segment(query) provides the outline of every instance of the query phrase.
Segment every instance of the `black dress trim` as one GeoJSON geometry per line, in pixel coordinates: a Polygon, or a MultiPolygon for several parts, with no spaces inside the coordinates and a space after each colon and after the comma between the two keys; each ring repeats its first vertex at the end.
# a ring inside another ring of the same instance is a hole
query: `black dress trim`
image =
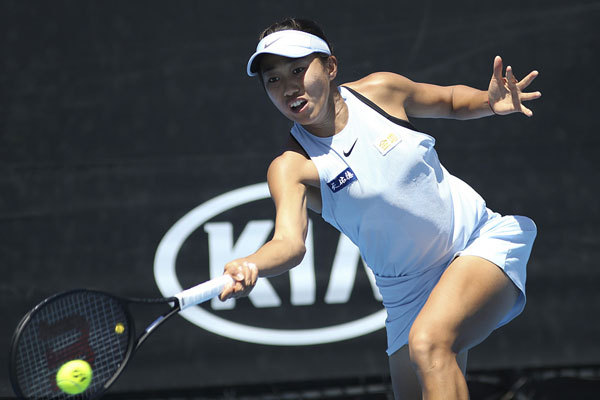
{"type": "Polygon", "coordinates": [[[412,130],[417,131],[413,125],[409,122],[403,119],[393,116],[389,114],[380,107],[364,96],[353,89],[346,86],[341,86],[349,91],[356,97],[364,103],[373,109],[392,122],[396,124],[412,130]]]}

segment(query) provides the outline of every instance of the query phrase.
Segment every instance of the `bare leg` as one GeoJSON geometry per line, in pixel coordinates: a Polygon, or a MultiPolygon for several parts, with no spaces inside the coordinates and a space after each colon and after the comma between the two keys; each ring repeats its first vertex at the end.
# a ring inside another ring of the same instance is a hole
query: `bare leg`
{"type": "MultiPolygon", "coordinates": [[[[422,396],[420,385],[414,368],[410,360],[408,345],[406,345],[389,357],[390,372],[393,390],[396,400],[420,400],[422,396]]],[[[462,352],[456,358],[463,375],[466,374],[466,368],[468,351],[462,352]]]]}
{"type": "Polygon", "coordinates": [[[409,354],[418,376],[425,400],[440,399],[448,400],[469,398],[465,376],[457,361],[457,355],[483,341],[515,303],[519,293],[515,286],[499,267],[484,259],[473,256],[462,256],[454,260],[442,276],[413,325],[409,337],[409,354]]]}

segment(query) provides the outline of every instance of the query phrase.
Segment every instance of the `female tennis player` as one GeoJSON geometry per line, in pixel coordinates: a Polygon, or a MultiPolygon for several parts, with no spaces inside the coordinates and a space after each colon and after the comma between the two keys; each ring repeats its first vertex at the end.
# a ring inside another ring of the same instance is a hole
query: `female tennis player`
{"type": "Polygon", "coordinates": [[[446,87],[416,82],[395,73],[379,72],[339,86],[335,83],[338,63],[322,30],[312,20],[286,19],[267,28],[261,35],[257,49],[248,62],[247,74],[258,77],[275,107],[293,123],[286,150],[272,161],[267,174],[270,191],[276,207],[276,220],[273,238],[253,254],[227,263],[224,271],[236,280],[221,293],[221,299],[248,295],[259,276],[269,277],[280,274],[299,264],[304,255],[308,223],[307,207],[319,213],[324,219],[345,234],[359,247],[362,257],[374,273],[388,316],[386,321],[389,361],[393,387],[397,399],[468,399],[465,371],[468,350],[482,341],[495,329],[515,318],[525,306],[526,266],[536,233],[536,226],[530,219],[520,216],[502,216],[488,209],[483,199],[467,184],[450,174],[439,162],[432,137],[416,130],[408,121],[409,117],[466,119],[515,113],[533,114],[522,102],[539,98],[540,92],[523,92],[538,74],[535,70],[519,81],[508,66],[505,71],[500,57],[494,58],[492,75],[487,92],[460,85],[446,87]]]}

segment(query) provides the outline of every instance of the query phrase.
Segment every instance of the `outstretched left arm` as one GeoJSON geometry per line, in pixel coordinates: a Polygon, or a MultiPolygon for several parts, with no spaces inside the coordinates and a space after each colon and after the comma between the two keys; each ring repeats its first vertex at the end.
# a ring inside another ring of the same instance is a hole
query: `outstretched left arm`
{"type": "Polygon", "coordinates": [[[533,100],[541,97],[541,92],[523,92],[538,75],[538,71],[533,71],[520,81],[516,79],[510,66],[506,67],[506,76],[503,76],[503,67],[501,58],[497,55],[494,60],[492,77],[487,91],[477,89],[464,85],[440,86],[432,84],[415,82],[403,76],[387,72],[380,72],[372,74],[360,80],[346,84],[365,96],[392,115],[405,119],[409,117],[427,118],[473,119],[493,115],[503,115],[519,112],[529,116],[533,115],[532,111],[524,106],[523,102],[533,100]]]}
{"type": "Polygon", "coordinates": [[[516,79],[510,66],[506,66],[506,75],[503,77],[503,64],[500,56],[496,56],[493,65],[493,72],[487,92],[460,85],[443,88],[451,94],[447,97],[449,104],[449,115],[439,115],[446,118],[467,119],[478,118],[491,115],[505,115],[513,113],[522,113],[529,117],[533,115],[532,111],[523,104],[526,101],[534,100],[541,97],[541,92],[523,92],[538,75],[538,71],[533,71],[520,81],[516,79]]]}

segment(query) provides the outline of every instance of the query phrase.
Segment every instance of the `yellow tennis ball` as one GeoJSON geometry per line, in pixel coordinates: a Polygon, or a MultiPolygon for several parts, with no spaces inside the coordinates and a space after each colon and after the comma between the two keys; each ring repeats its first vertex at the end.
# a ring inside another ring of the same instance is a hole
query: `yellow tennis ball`
{"type": "Polygon", "coordinates": [[[125,329],[125,326],[121,323],[117,323],[115,327],[115,333],[120,334],[124,333],[125,329]]]}
{"type": "Polygon", "coordinates": [[[85,391],[91,383],[92,377],[92,369],[89,363],[83,360],[72,360],[62,365],[57,372],[56,379],[57,386],[64,392],[72,395],[79,394],[85,391]]]}

